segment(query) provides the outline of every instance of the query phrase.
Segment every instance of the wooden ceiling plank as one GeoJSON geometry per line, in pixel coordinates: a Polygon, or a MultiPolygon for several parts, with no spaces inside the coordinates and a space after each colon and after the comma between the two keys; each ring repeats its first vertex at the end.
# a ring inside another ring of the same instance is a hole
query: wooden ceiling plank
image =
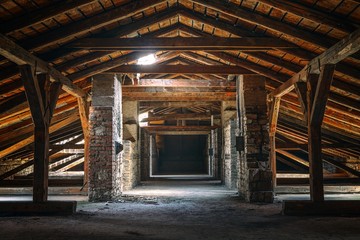
{"type": "MultiPolygon", "coordinates": [[[[234,27],[234,25],[220,21],[205,15],[192,11],[189,10],[184,7],[182,7],[180,11],[180,15],[185,16],[189,18],[209,25],[216,28],[224,30],[236,36],[243,37],[264,37],[264,34],[262,34],[244,29],[243,29],[239,26],[234,27]]],[[[314,54],[303,49],[292,49],[289,48],[285,49],[281,49],[281,51],[283,51],[294,56],[296,56],[302,59],[309,60],[316,56],[314,56],[314,54]]]]}
{"type": "Polygon", "coordinates": [[[210,0],[206,1],[196,0],[192,0],[190,1],[199,4],[205,7],[209,7],[226,15],[241,19],[244,21],[254,24],[257,24],[262,26],[287,35],[291,36],[295,38],[326,49],[332,46],[335,42],[335,40],[316,33],[300,29],[298,27],[287,24],[263,15],[258,14],[252,11],[246,10],[233,3],[220,1],[221,0],[210,0]]]}
{"type": "Polygon", "coordinates": [[[350,24],[344,19],[340,17],[335,17],[335,16],[315,9],[299,3],[295,1],[276,0],[261,0],[257,1],[270,6],[279,9],[283,11],[292,13],[296,15],[313,21],[320,24],[324,24],[344,32],[351,32],[357,29],[356,27],[350,24]]]}
{"type": "Polygon", "coordinates": [[[48,32],[37,36],[37,37],[27,40],[20,44],[27,49],[35,50],[40,48],[44,48],[62,40],[74,37],[80,34],[82,34],[98,29],[107,25],[118,21],[126,18],[162,3],[167,2],[164,0],[140,0],[135,2],[132,2],[124,6],[119,6],[115,8],[96,15],[92,17],[81,20],[64,26],[53,31],[48,32]]]}
{"type": "Polygon", "coordinates": [[[243,59],[240,59],[232,55],[225,53],[216,52],[212,52],[211,55],[213,55],[231,63],[242,67],[250,70],[254,72],[267,77],[275,81],[280,82],[278,81],[285,82],[288,78],[286,75],[278,73],[265,67],[256,64],[243,59]]]}
{"type": "MultiPolygon", "coordinates": [[[[105,32],[101,32],[92,36],[95,37],[123,37],[146,27],[173,17],[178,13],[178,7],[174,7],[166,10],[162,12],[157,13],[140,20],[124,25],[115,28],[105,32]]],[[[67,47],[73,43],[74,43],[78,40],[76,38],[75,40],[56,49],[46,53],[40,55],[40,58],[45,59],[48,61],[52,61],[56,59],[61,58],[74,52],[79,50],[67,47]]],[[[106,53],[96,52],[85,55],[90,61],[101,57],[106,55],[106,53]]],[[[114,51],[109,51],[108,55],[109,54],[114,51]]],[[[75,64],[71,65],[69,66],[74,66],[75,64]]],[[[80,59],[84,57],[83,55],[80,59]]]]}
{"type": "Polygon", "coordinates": [[[75,1],[71,0],[67,0],[59,2],[53,4],[49,4],[48,6],[29,12],[26,14],[13,19],[13,20],[0,24],[0,28],[2,33],[8,33],[16,30],[20,30],[26,27],[28,27],[55,17],[60,14],[67,12],[73,9],[78,8],[97,2],[97,0],[79,0],[75,1]]]}

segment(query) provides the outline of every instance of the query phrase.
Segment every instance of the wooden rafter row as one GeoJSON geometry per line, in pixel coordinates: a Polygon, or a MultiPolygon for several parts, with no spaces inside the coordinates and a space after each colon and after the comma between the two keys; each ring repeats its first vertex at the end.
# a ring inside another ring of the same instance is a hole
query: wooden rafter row
{"type": "Polygon", "coordinates": [[[36,72],[40,72],[49,74],[52,79],[63,84],[63,89],[69,93],[77,97],[85,97],[88,95],[84,91],[74,84],[73,84],[71,80],[66,77],[61,73],[57,70],[49,65],[49,64],[33,55],[0,33],[0,55],[2,55],[6,58],[15,63],[19,65],[29,65],[33,67],[36,72]]]}
{"type": "Polygon", "coordinates": [[[23,16],[15,18],[14,20],[0,24],[0,28],[3,33],[8,33],[16,30],[20,30],[26,27],[45,21],[48,19],[53,18],[58,15],[71,10],[75,8],[79,8],[98,1],[94,0],[80,0],[74,1],[70,0],[66,0],[37,10],[31,12],[23,16]]]}
{"type": "Polygon", "coordinates": [[[301,71],[294,75],[288,80],[279,87],[272,92],[272,96],[279,97],[283,96],[291,91],[295,88],[294,84],[299,81],[305,81],[309,73],[316,74],[320,74],[320,66],[327,64],[336,64],[347,57],[359,51],[360,49],[360,29],[357,30],[327,50],[319,56],[311,60],[301,71]]]}

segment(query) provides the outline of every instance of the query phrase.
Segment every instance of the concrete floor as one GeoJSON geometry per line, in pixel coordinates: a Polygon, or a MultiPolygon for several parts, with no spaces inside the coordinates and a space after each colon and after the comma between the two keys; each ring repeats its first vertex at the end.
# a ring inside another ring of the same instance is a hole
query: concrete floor
{"type": "MultiPolygon", "coordinates": [[[[0,217],[0,239],[5,240],[16,239],[86,239],[90,240],[101,239],[155,239],[162,240],[179,239],[183,240],[202,239],[293,239],[360,239],[360,218],[334,217],[297,217],[281,216],[281,203],[263,205],[243,203],[233,191],[229,191],[215,181],[158,181],[144,184],[131,191],[125,192],[123,198],[116,202],[100,203],[90,203],[83,201],[78,203],[78,211],[76,215],[65,217],[42,217],[38,216],[26,217],[0,217]]],[[[84,200],[85,196],[62,196],[63,200],[84,200]]],[[[357,194],[337,197],[358,198],[357,194]]],[[[3,196],[0,200],[5,200],[8,196],[3,196]]],[[[53,198],[59,199],[58,195],[53,198]]]]}

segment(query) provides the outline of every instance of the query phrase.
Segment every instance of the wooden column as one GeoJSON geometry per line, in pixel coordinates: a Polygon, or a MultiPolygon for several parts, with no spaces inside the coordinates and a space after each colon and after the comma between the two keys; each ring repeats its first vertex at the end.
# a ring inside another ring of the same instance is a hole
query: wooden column
{"type": "Polygon", "coordinates": [[[47,201],[48,191],[48,176],[49,154],[49,130],[50,122],[56,103],[61,85],[57,83],[58,84],[51,85],[49,75],[41,74],[36,76],[33,68],[29,65],[21,65],[20,69],[23,82],[33,121],[35,126],[34,131],[34,137],[35,141],[34,150],[34,169],[33,192],[33,202],[43,202],[47,201]]]}
{"type": "Polygon", "coordinates": [[[274,189],[276,186],[276,146],[275,141],[276,143],[276,136],[275,138],[278,117],[281,99],[280,97],[275,97],[272,99],[269,120],[269,124],[270,128],[269,133],[270,137],[269,141],[270,149],[270,162],[272,174],[272,182],[274,189]]]}
{"type": "Polygon", "coordinates": [[[80,117],[83,132],[84,138],[84,175],[83,182],[84,186],[87,185],[88,181],[89,173],[88,169],[90,168],[88,167],[89,161],[89,140],[90,136],[89,131],[89,102],[84,98],[81,97],[77,98],[80,117]]]}
{"type": "Polygon", "coordinates": [[[321,125],[323,120],[326,104],[330,90],[331,83],[333,76],[335,65],[328,64],[321,67],[319,77],[317,80],[317,75],[312,74],[308,76],[307,87],[307,96],[308,136],[309,165],[310,169],[310,197],[313,202],[320,202],[324,201],[323,173],[321,139],[321,125]]]}

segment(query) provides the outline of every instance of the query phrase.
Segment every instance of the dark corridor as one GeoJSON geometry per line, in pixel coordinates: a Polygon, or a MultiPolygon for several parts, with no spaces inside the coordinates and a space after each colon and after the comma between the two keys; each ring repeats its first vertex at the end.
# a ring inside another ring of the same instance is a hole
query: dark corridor
{"type": "Polygon", "coordinates": [[[163,135],[157,137],[156,141],[158,157],[154,165],[153,174],[164,175],[175,175],[179,174],[183,175],[190,174],[208,174],[208,170],[207,139],[207,135],[163,135]]]}

